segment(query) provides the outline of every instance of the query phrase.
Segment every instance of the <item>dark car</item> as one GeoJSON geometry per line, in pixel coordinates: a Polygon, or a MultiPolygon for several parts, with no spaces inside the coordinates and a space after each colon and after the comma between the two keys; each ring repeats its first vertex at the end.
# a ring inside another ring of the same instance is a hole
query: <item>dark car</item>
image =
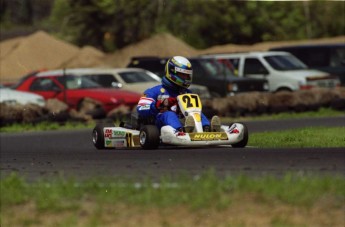
{"type": "MultiPolygon", "coordinates": [[[[52,71],[46,71],[33,73],[22,78],[20,82],[14,87],[16,90],[29,92],[41,95],[46,99],[50,99],[55,98],[66,103],[70,108],[79,110],[81,102],[87,97],[100,102],[102,112],[104,113],[103,117],[113,109],[123,104],[133,108],[136,106],[141,96],[139,93],[132,92],[124,90],[111,88],[105,88],[91,80],[85,77],[65,73],[64,70],[56,70],[52,71]]],[[[97,117],[102,117],[99,113],[97,117]]],[[[100,111],[97,111],[98,114],[100,111]]]]}
{"type": "MultiPolygon", "coordinates": [[[[209,90],[213,97],[231,96],[239,93],[253,91],[269,91],[268,82],[266,79],[239,78],[234,75],[231,70],[224,65],[211,58],[193,57],[189,59],[193,67],[193,84],[197,84],[207,86],[209,90]]],[[[147,57],[133,57],[127,67],[132,67],[143,68],[148,70],[162,77],[164,73],[165,64],[169,58],[147,57]]]]}
{"type": "Polygon", "coordinates": [[[327,72],[331,74],[339,77],[342,86],[345,86],[345,44],[317,44],[313,45],[304,45],[288,46],[272,48],[271,47],[270,51],[284,51],[288,52],[292,54],[298,58],[310,68],[316,69],[327,72]]]}

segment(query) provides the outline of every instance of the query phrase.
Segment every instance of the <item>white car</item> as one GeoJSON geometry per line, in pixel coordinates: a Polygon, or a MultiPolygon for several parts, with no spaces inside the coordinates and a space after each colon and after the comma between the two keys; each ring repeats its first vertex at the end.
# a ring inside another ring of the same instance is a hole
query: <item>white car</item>
{"type": "Polygon", "coordinates": [[[14,104],[12,105],[19,104],[23,105],[30,104],[35,104],[40,106],[43,107],[45,106],[45,99],[40,95],[35,94],[27,92],[19,91],[0,85],[0,103],[14,104]]]}
{"type": "Polygon", "coordinates": [[[238,77],[261,78],[266,78],[269,82],[270,91],[274,92],[279,91],[292,91],[310,89],[314,87],[322,87],[333,88],[340,85],[339,79],[329,74],[318,70],[310,69],[303,63],[293,55],[287,52],[265,51],[261,52],[254,52],[242,53],[224,54],[206,55],[202,58],[214,58],[231,68],[238,77]]]}

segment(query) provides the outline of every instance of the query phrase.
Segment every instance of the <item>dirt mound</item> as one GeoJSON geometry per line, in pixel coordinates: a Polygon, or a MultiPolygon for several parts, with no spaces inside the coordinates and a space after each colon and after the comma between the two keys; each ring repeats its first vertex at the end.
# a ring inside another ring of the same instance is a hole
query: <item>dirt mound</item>
{"type": "Polygon", "coordinates": [[[42,31],[39,31],[26,37],[21,37],[1,42],[0,46],[1,50],[0,75],[0,82],[14,82],[29,72],[39,69],[56,69],[66,67],[92,67],[101,64],[104,57],[104,53],[92,47],[87,46],[82,48],[76,46],[58,39],[42,31]]]}
{"type": "Polygon", "coordinates": [[[231,44],[219,46],[215,46],[202,50],[197,50],[187,44],[181,40],[167,33],[159,34],[110,54],[106,54],[99,50],[93,47],[87,46],[80,48],[67,42],[60,40],[42,31],[39,31],[26,37],[20,37],[4,41],[0,43],[0,83],[13,83],[29,72],[40,69],[76,68],[81,67],[125,67],[132,56],[158,56],[163,57],[167,56],[180,55],[188,57],[192,56],[196,56],[200,54],[263,50],[278,46],[297,44],[326,43],[345,43],[345,36],[324,39],[280,42],[270,42],[260,43],[253,45],[237,45],[231,44]]]}
{"type": "Polygon", "coordinates": [[[159,34],[152,37],[144,40],[136,44],[130,45],[112,54],[108,55],[105,61],[105,64],[110,66],[117,67],[125,67],[128,63],[131,57],[136,56],[158,56],[163,57],[167,56],[180,55],[188,57],[192,56],[197,55],[198,51],[181,40],[167,33],[162,33],[164,34],[159,34]]]}
{"type": "Polygon", "coordinates": [[[202,50],[201,50],[197,53],[201,54],[206,54],[227,53],[237,52],[256,51],[266,51],[271,48],[277,47],[294,45],[311,44],[337,43],[345,43],[345,36],[338,36],[340,37],[326,38],[310,40],[288,41],[287,41],[265,42],[252,45],[236,45],[232,44],[220,45],[215,46],[202,50]]]}
{"type": "Polygon", "coordinates": [[[90,67],[99,66],[103,64],[103,60],[106,55],[106,54],[99,50],[91,46],[86,46],[82,48],[81,48],[77,55],[71,59],[71,61],[66,62],[59,67],[71,68],[88,67],[90,67]]]}
{"type": "Polygon", "coordinates": [[[17,37],[19,38],[15,38],[8,40],[4,41],[0,43],[0,60],[2,60],[6,58],[9,54],[10,53],[16,48],[23,39],[23,37],[17,37]]]}
{"type": "Polygon", "coordinates": [[[71,44],[64,42],[53,37],[44,32],[40,31],[20,40],[15,47],[8,53],[4,59],[1,59],[1,79],[6,80],[15,80],[19,78],[30,71],[45,68],[49,69],[53,69],[58,67],[65,62],[70,59],[78,53],[79,49],[71,44]]]}

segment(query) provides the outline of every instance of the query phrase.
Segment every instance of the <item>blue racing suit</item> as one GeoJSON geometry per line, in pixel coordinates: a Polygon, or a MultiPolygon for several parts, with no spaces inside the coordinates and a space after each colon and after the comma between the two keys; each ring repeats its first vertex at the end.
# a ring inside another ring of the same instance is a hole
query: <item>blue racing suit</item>
{"type": "MultiPolygon", "coordinates": [[[[168,88],[163,85],[158,85],[148,89],[144,92],[144,96],[140,98],[137,108],[138,115],[143,118],[154,117],[156,126],[160,129],[162,126],[169,125],[173,127],[174,129],[179,130],[183,127],[179,119],[179,115],[180,114],[176,113],[177,107],[176,97],[181,94],[190,93],[192,92],[188,89],[177,91],[168,88]],[[168,103],[168,108],[161,108],[164,101],[168,103]]],[[[201,112],[201,120],[203,126],[209,126],[210,123],[206,116],[201,112]]]]}

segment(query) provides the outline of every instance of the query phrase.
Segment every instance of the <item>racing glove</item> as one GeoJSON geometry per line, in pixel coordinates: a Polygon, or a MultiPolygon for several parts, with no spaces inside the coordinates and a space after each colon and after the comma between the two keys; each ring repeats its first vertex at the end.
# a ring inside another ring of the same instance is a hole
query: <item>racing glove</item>
{"type": "Polygon", "coordinates": [[[168,110],[170,110],[176,112],[177,106],[177,102],[176,98],[169,97],[171,98],[167,98],[162,100],[158,100],[156,103],[156,107],[160,112],[164,112],[168,110]]]}

